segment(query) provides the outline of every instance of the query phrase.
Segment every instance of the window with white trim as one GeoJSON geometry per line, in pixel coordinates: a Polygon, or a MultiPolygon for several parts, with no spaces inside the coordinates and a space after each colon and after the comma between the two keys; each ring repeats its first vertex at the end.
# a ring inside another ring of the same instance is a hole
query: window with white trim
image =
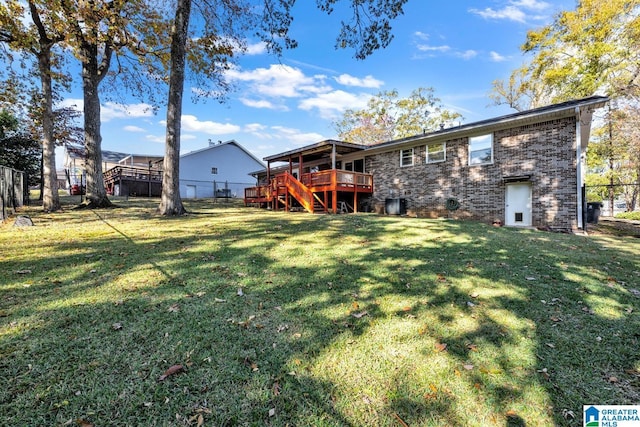
{"type": "Polygon", "coordinates": [[[411,149],[406,149],[400,150],[400,166],[403,167],[409,166],[413,166],[414,162],[414,148],[409,148],[411,149]]]}
{"type": "Polygon", "coordinates": [[[433,163],[442,162],[446,160],[446,141],[441,143],[431,144],[426,147],[426,163],[433,163]]]}
{"type": "Polygon", "coordinates": [[[216,167],[212,167],[211,170],[211,174],[218,174],[218,168],[216,167]]]}
{"type": "Polygon", "coordinates": [[[469,138],[469,165],[480,165],[493,163],[493,134],[483,135],[469,138]]]}

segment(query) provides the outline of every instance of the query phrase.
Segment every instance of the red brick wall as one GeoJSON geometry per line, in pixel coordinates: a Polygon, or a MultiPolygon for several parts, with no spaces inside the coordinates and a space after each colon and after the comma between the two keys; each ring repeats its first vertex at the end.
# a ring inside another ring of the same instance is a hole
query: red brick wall
{"type": "Polygon", "coordinates": [[[377,212],[383,212],[385,199],[389,197],[403,197],[407,199],[407,214],[424,217],[438,217],[469,218],[487,222],[504,221],[505,207],[505,177],[530,175],[532,188],[532,226],[568,230],[577,228],[577,179],[576,174],[575,117],[561,119],[494,132],[493,141],[493,164],[468,166],[468,138],[453,139],[446,142],[446,161],[441,163],[425,163],[425,145],[416,146],[414,151],[415,157],[413,166],[400,168],[400,150],[373,155],[366,158],[366,171],[374,175],[374,199],[377,212]],[[450,212],[445,208],[446,200],[451,197],[458,199],[461,207],[456,211],[450,212]]]}

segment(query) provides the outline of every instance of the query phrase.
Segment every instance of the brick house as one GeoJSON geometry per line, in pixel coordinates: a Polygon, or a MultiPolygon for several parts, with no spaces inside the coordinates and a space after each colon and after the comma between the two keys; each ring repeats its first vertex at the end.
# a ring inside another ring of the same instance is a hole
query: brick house
{"type": "MultiPolygon", "coordinates": [[[[535,227],[559,230],[583,229],[585,216],[584,183],[584,160],[590,132],[593,111],[604,106],[609,98],[594,96],[449,128],[352,150],[338,156],[334,148],[330,162],[335,169],[371,174],[374,188],[368,196],[374,210],[379,213],[388,212],[390,204],[396,208],[400,205],[399,213],[422,217],[444,217],[502,223],[509,226],[535,227]]],[[[296,171],[296,160],[302,165],[307,147],[303,147],[295,153],[289,152],[289,171],[296,171]]],[[[357,211],[359,203],[354,200],[352,210],[357,211]]],[[[317,152],[317,144],[309,147],[317,152]]],[[[264,160],[279,158],[272,155],[264,160]]]]}

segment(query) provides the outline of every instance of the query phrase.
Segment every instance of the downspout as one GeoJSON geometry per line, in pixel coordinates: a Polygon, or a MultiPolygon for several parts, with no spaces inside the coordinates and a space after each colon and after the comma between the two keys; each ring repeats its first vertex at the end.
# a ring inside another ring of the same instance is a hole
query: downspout
{"type": "Polygon", "coordinates": [[[577,186],[576,190],[577,200],[577,225],[579,229],[585,230],[584,223],[584,214],[586,207],[586,202],[583,197],[582,187],[584,186],[585,178],[584,161],[585,163],[585,153],[583,153],[582,146],[581,117],[582,116],[580,107],[575,107],[576,119],[576,170],[577,186]]]}

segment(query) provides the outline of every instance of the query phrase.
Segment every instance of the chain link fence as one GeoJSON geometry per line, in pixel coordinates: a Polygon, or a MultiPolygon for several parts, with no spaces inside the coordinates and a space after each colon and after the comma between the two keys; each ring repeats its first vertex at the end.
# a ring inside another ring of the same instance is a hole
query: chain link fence
{"type": "Polygon", "coordinates": [[[182,179],[180,182],[180,195],[182,199],[197,198],[232,199],[233,198],[244,198],[244,188],[255,187],[256,183],[244,183],[224,181],[209,181],[187,180],[182,179]]]}
{"type": "Polygon", "coordinates": [[[10,215],[16,212],[16,209],[24,205],[28,200],[28,189],[26,173],[9,168],[4,166],[0,166],[0,202],[1,206],[0,215],[0,220],[5,220],[10,215]]]}

